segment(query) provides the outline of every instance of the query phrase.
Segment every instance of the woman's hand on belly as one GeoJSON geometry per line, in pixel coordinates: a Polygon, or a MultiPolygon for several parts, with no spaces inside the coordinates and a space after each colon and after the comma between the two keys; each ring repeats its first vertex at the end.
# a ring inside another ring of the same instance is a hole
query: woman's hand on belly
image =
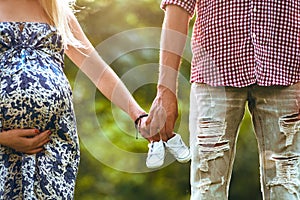
{"type": "Polygon", "coordinates": [[[19,152],[30,154],[34,154],[39,152],[43,150],[43,146],[50,141],[49,135],[50,137],[51,132],[48,130],[40,133],[39,130],[35,129],[14,129],[12,130],[4,131],[0,133],[0,144],[11,148],[19,152]]]}

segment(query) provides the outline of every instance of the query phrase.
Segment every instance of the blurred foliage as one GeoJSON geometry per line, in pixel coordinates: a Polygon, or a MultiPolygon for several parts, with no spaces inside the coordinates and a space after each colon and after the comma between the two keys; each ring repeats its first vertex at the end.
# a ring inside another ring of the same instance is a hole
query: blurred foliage
{"type": "MultiPolygon", "coordinates": [[[[189,176],[189,164],[181,164],[168,157],[165,165],[161,169],[152,171],[147,169],[144,164],[147,150],[147,142],[143,139],[135,139],[135,130],[132,122],[127,115],[114,106],[93,87],[66,57],[66,72],[71,84],[75,89],[74,94],[76,115],[78,119],[78,130],[81,141],[81,162],[77,181],[75,199],[82,200],[93,200],[97,199],[106,200],[188,200],[190,195],[189,176]]],[[[105,60],[124,81],[127,87],[133,87],[131,92],[143,108],[148,111],[156,93],[156,84],[158,73],[158,62],[159,52],[157,46],[159,42],[159,31],[163,18],[163,11],[159,8],[160,0],[77,0],[78,10],[77,17],[86,34],[95,47],[99,47],[99,53],[105,60]],[[140,46],[149,48],[135,48],[135,45],[140,43],[144,44],[140,46]]],[[[261,199],[259,184],[259,171],[256,140],[253,133],[250,116],[246,113],[241,129],[238,141],[237,152],[231,186],[229,200],[257,200],[261,199]]],[[[180,114],[176,125],[176,129],[188,144],[189,75],[191,54],[188,43],[180,72],[181,79],[179,86],[179,104],[180,114]]]]}

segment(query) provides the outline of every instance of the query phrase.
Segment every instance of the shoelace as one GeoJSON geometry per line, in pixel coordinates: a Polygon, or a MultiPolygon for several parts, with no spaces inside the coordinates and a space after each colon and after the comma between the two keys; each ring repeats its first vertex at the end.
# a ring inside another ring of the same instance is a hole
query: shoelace
{"type": "MultiPolygon", "coordinates": [[[[159,151],[155,152],[154,153],[154,149],[153,146],[154,148],[154,143],[152,143],[150,149],[149,157],[156,155],[159,157],[160,153],[159,151]]],[[[159,148],[161,148],[160,146],[159,148]]]]}

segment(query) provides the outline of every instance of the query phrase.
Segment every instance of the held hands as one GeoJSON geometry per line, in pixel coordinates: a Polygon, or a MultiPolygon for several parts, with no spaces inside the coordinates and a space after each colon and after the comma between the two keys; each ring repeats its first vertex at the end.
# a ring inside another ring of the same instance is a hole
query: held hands
{"type": "Polygon", "coordinates": [[[173,131],[178,114],[177,97],[172,91],[167,88],[162,88],[158,93],[152,104],[149,114],[148,118],[142,118],[140,125],[139,130],[142,136],[149,140],[153,140],[157,141],[160,139],[166,141],[173,136],[173,131]]]}
{"type": "Polygon", "coordinates": [[[50,137],[51,132],[48,130],[41,133],[36,129],[12,129],[14,130],[4,131],[0,133],[0,143],[5,146],[9,147],[17,151],[29,154],[34,154],[39,152],[43,150],[43,145],[44,145],[50,141],[49,135],[50,137]]]}
{"type": "Polygon", "coordinates": [[[149,128],[150,126],[146,124],[146,123],[148,119],[148,117],[144,117],[142,118],[141,118],[137,128],[139,133],[146,139],[150,142],[151,141],[159,141],[160,139],[160,135],[157,133],[156,133],[153,135],[150,134],[150,128],[149,128]]]}

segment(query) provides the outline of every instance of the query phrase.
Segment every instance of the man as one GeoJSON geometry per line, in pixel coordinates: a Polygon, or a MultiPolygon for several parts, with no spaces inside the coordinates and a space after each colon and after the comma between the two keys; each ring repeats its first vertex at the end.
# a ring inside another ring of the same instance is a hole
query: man
{"type": "Polygon", "coordinates": [[[157,95],[151,107],[147,123],[150,124],[150,135],[154,135],[159,132],[163,140],[171,138],[177,116],[177,106],[176,91],[177,77],[181,56],[184,46],[190,19],[196,13],[197,17],[193,28],[192,45],[193,57],[191,65],[190,128],[190,146],[192,154],[191,169],[191,199],[195,200],[204,199],[227,199],[235,152],[237,133],[247,104],[251,113],[258,144],[260,162],[261,186],[264,199],[300,199],[299,159],[300,155],[300,121],[299,117],[300,91],[300,30],[300,0],[287,0],[283,1],[269,0],[218,1],[214,0],[163,0],[161,5],[165,12],[161,42],[160,70],[157,95]]]}

